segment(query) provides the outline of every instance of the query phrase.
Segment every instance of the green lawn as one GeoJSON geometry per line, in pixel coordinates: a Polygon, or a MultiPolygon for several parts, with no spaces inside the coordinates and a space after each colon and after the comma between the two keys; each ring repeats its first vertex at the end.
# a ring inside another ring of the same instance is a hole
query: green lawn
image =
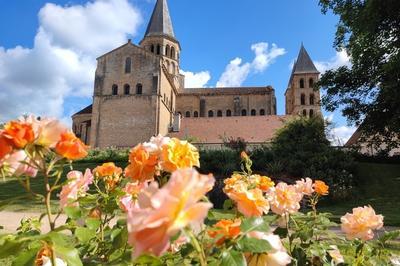
{"type": "MultiPolygon", "coordinates": [[[[25,190],[16,179],[11,179],[1,180],[0,178],[0,209],[9,211],[28,212],[38,212],[45,211],[44,206],[41,202],[30,198],[26,198],[14,199],[20,197],[27,195],[25,190]],[[1,203],[6,201],[10,202],[5,206],[1,207],[1,203]]],[[[31,187],[34,192],[43,194],[45,190],[44,181],[40,176],[31,179],[31,187]]],[[[87,168],[93,169],[98,164],[88,163],[83,163],[81,164],[76,164],[74,167],[75,170],[83,171],[87,168]]],[[[52,199],[55,203],[51,206],[57,207],[58,196],[57,198],[58,191],[52,195],[52,199]]],[[[67,173],[69,169],[66,166],[65,173],[67,173]]]]}
{"type": "MultiPolygon", "coordinates": [[[[341,203],[320,207],[320,211],[330,212],[335,215],[336,220],[347,212],[351,212],[351,208],[361,206],[370,205],[380,214],[385,215],[385,225],[400,226],[400,165],[386,164],[359,163],[357,167],[357,174],[358,180],[357,189],[357,193],[352,200],[341,203]]],[[[0,202],[16,197],[25,195],[25,191],[20,185],[17,180],[8,180],[4,181],[0,180],[0,202]]],[[[19,199],[6,206],[4,210],[25,212],[30,211],[44,211],[43,205],[30,199],[19,199]]],[[[43,192],[44,188],[43,179],[39,177],[32,179],[32,187],[34,191],[43,192]]],[[[75,165],[76,170],[84,171],[87,168],[93,169],[99,163],[80,163],[75,165]]],[[[53,193],[54,207],[57,207],[57,193],[53,193]]]]}
{"type": "Polygon", "coordinates": [[[400,226],[400,165],[390,164],[359,163],[357,166],[357,194],[353,196],[353,199],[346,202],[319,208],[322,211],[332,212],[338,218],[347,212],[351,212],[352,208],[360,206],[370,205],[375,209],[378,214],[384,215],[386,225],[400,226]]]}

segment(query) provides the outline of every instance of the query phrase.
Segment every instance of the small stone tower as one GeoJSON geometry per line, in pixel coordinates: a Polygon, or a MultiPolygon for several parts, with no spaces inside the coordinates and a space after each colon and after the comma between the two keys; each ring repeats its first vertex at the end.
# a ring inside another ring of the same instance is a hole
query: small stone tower
{"type": "Polygon", "coordinates": [[[285,93],[286,105],[286,115],[301,115],[311,117],[317,115],[321,115],[320,98],[320,90],[315,88],[315,85],[318,81],[320,72],[316,68],[308,53],[302,43],[297,60],[294,64],[287,89],[285,93]]]}
{"type": "Polygon", "coordinates": [[[162,57],[165,68],[170,73],[176,84],[176,88],[184,88],[184,77],[179,74],[180,69],[179,65],[181,48],[179,41],[175,37],[172,22],[169,11],[167,0],[158,0],[154,9],[143,40],[139,43],[141,47],[150,52],[162,57]]]}

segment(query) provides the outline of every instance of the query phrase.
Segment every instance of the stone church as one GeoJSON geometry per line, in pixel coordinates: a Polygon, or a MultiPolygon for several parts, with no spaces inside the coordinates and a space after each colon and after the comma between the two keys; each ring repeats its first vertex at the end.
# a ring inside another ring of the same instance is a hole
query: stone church
{"type": "Polygon", "coordinates": [[[276,130],[283,126],[284,122],[296,115],[313,116],[321,113],[319,91],[313,89],[319,77],[319,73],[303,45],[293,68],[285,95],[286,101],[286,115],[277,115],[275,91],[272,86],[221,88],[185,88],[185,78],[180,72],[181,46],[175,35],[166,0],[157,0],[144,37],[137,46],[130,40],[125,44],[99,57],[97,63],[94,85],[93,103],[72,116],[74,133],[92,147],[131,147],[140,142],[148,141],[150,137],[160,134],[174,137],[195,139],[199,145],[221,145],[224,139],[234,139],[241,138],[255,145],[270,141],[276,130]]]}

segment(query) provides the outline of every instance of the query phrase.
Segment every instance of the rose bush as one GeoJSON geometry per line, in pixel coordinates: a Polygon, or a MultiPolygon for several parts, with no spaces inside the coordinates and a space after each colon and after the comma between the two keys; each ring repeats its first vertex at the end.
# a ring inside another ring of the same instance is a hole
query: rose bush
{"type": "Polygon", "coordinates": [[[371,206],[359,207],[341,217],[341,225],[331,222],[329,213],[319,213],[317,207],[319,200],[329,194],[329,188],[323,181],[304,178],[292,186],[282,182],[275,184],[272,178],[252,173],[252,159],[245,153],[241,154],[241,170],[224,180],[224,191],[229,198],[224,204],[224,210],[215,210],[205,195],[213,189],[215,181],[212,175],[200,175],[194,167],[199,167],[199,154],[196,148],[188,142],[162,136],[154,137],[148,142],[139,144],[130,151],[129,164],[125,169],[118,168],[113,162],[106,163],[84,173],[73,170],[73,160],[83,159],[88,153],[88,147],[56,120],[29,117],[8,122],[0,132],[0,172],[3,178],[16,178],[25,189],[30,199],[42,201],[47,211],[37,219],[23,219],[17,232],[0,236],[0,259],[8,258],[15,265],[227,265],[387,265],[399,259],[389,250],[389,242],[400,236],[400,231],[375,233],[383,227],[383,217],[376,214],[371,206]],[[46,191],[43,195],[32,190],[31,183],[33,178],[44,178],[46,191]],[[51,196],[58,192],[59,201],[58,212],[52,214],[51,196]],[[39,231],[44,218],[49,225],[49,232],[39,231]],[[70,167],[66,180],[62,181],[64,166],[70,167]],[[68,217],[61,226],[56,226],[56,221],[61,217],[68,217]],[[343,233],[335,233],[332,229],[340,226],[343,233]],[[301,213],[301,206],[309,206],[301,213]]]}

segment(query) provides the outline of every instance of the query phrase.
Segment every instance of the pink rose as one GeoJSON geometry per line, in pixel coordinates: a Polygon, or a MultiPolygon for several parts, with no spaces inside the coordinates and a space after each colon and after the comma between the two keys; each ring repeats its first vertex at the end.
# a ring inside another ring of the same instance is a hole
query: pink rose
{"type": "Polygon", "coordinates": [[[296,181],[295,188],[296,186],[297,191],[302,193],[305,195],[310,196],[314,192],[313,185],[313,181],[309,178],[307,176],[307,178],[296,181]]]}
{"type": "Polygon", "coordinates": [[[346,237],[350,240],[357,238],[364,240],[368,240],[373,239],[374,235],[373,230],[379,229],[383,227],[383,215],[376,215],[374,209],[369,206],[362,207],[354,208],[352,213],[346,213],[341,219],[341,227],[342,231],[346,234],[346,237]]]}
{"type": "Polygon", "coordinates": [[[59,194],[60,200],[60,208],[64,208],[68,206],[80,206],[76,201],[78,198],[84,196],[89,188],[89,186],[93,181],[93,176],[90,169],[86,169],[84,176],[80,171],[72,171],[67,174],[68,183],[62,187],[60,195],[59,194]]]}
{"type": "Polygon", "coordinates": [[[182,169],[174,172],[166,185],[160,189],[157,183],[153,182],[138,194],[138,208],[133,208],[129,210],[127,219],[129,236],[128,242],[134,247],[134,257],[138,256],[144,253],[151,253],[157,256],[161,255],[170,248],[170,238],[182,229],[189,225],[194,226],[201,224],[212,206],[212,204],[207,202],[200,202],[201,198],[213,187],[215,180],[211,175],[200,175],[195,169],[182,169]]]}
{"type": "Polygon", "coordinates": [[[8,155],[4,158],[5,159],[0,160],[0,167],[5,166],[6,166],[8,171],[6,172],[11,176],[18,176],[25,175],[31,177],[35,177],[37,174],[37,169],[30,165],[32,164],[31,160],[28,157],[24,150],[20,150],[8,155]]]}
{"type": "Polygon", "coordinates": [[[277,214],[282,215],[287,213],[292,214],[297,212],[300,208],[300,202],[303,198],[303,194],[297,190],[296,186],[291,185],[281,182],[276,185],[275,189],[271,190],[271,193],[269,193],[271,208],[272,211],[277,214]]]}

